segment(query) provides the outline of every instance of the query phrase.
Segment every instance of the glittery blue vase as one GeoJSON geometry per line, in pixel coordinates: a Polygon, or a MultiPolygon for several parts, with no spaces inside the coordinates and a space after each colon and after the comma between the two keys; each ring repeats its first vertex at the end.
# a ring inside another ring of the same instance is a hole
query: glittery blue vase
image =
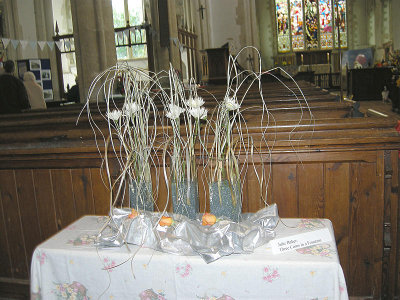
{"type": "Polygon", "coordinates": [[[230,183],[227,179],[211,183],[210,190],[210,212],[218,217],[225,217],[235,222],[239,222],[240,221],[242,205],[241,201],[240,182],[234,182],[234,184],[230,183]]]}
{"type": "Polygon", "coordinates": [[[187,180],[183,180],[178,184],[174,181],[172,181],[171,186],[171,195],[173,206],[173,212],[184,215],[191,219],[195,219],[199,211],[198,181],[194,180],[188,182],[187,180]]]}
{"type": "Polygon", "coordinates": [[[153,199],[152,194],[152,184],[153,183],[144,181],[137,183],[136,181],[132,181],[129,186],[129,191],[130,207],[135,209],[136,210],[140,210],[153,211],[154,207],[153,199]]]}

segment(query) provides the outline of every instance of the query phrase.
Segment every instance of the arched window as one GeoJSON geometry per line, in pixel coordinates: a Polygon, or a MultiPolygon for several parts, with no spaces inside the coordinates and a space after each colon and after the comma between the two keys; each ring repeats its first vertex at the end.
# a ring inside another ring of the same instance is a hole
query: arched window
{"type": "Polygon", "coordinates": [[[143,0],[112,0],[114,28],[122,30],[116,35],[117,53],[117,59],[120,60],[147,58],[147,49],[145,43],[145,30],[138,29],[136,30],[131,29],[129,33],[131,36],[131,41],[133,41],[133,45],[127,45],[127,38],[122,31],[124,28],[126,33],[126,26],[139,26],[144,24],[143,0]]]}
{"type": "Polygon", "coordinates": [[[276,17],[278,44],[278,52],[282,53],[291,51],[320,50],[338,48],[340,43],[341,48],[347,48],[347,39],[346,0],[275,0],[276,8],[276,17]]]}

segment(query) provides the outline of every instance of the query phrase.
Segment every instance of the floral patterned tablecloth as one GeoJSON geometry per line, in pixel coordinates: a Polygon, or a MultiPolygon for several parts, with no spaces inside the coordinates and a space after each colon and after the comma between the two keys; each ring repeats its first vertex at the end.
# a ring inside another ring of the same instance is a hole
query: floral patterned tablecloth
{"type": "MultiPolygon", "coordinates": [[[[348,299],[345,280],[339,261],[335,242],[323,243],[281,254],[273,255],[269,244],[258,247],[253,254],[230,255],[207,265],[199,256],[179,256],[163,253],[150,249],[132,245],[128,247],[100,249],[93,245],[96,235],[106,221],[105,217],[85,216],[37,247],[34,252],[31,268],[31,299],[139,299],[143,300],[190,299],[216,299],[220,300],[237,299],[308,299],[328,300],[335,299],[348,299]]],[[[333,237],[332,223],[326,219],[282,219],[275,231],[278,238],[328,227],[333,237]]]]}

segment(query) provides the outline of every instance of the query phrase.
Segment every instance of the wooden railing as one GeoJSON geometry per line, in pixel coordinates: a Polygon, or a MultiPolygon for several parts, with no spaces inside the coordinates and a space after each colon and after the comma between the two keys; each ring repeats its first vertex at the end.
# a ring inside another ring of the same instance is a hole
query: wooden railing
{"type": "Polygon", "coordinates": [[[314,76],[313,83],[318,86],[325,89],[329,89],[340,88],[340,73],[323,73],[321,74],[314,74],[314,76]]]}
{"type": "Polygon", "coordinates": [[[56,54],[57,74],[58,76],[59,94],[60,99],[64,99],[66,96],[64,84],[63,72],[62,59],[63,54],[71,53],[75,53],[75,43],[74,39],[73,34],[69,34],[59,35],[58,25],[56,23],[56,34],[53,38],[54,42],[56,43],[55,48],[56,54]]]}

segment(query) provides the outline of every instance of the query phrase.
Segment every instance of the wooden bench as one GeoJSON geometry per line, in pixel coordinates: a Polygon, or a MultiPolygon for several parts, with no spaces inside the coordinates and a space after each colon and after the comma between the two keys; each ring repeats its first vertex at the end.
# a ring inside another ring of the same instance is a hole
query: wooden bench
{"type": "MultiPolygon", "coordinates": [[[[298,122],[299,110],[291,94],[284,98],[275,90],[276,98],[267,105],[277,120],[268,124],[267,137],[274,142],[271,153],[265,147],[260,150],[266,169],[271,171],[271,179],[268,188],[268,203],[278,203],[280,217],[329,218],[333,223],[340,259],[345,274],[350,295],[355,296],[391,297],[398,294],[399,253],[398,249],[399,159],[400,139],[392,121],[380,117],[343,118],[350,110],[349,105],[340,103],[331,95],[310,85],[307,98],[315,118],[312,123],[306,113],[302,121],[298,122]]],[[[82,105],[74,105],[46,111],[0,116],[0,266],[0,294],[8,288],[28,284],[31,255],[36,245],[81,216],[87,214],[107,214],[109,209],[109,192],[103,182],[105,175],[100,168],[101,162],[92,131],[84,114],[76,126],[76,121],[82,105]]],[[[243,212],[255,212],[264,205],[260,197],[260,189],[254,169],[249,168],[243,190],[243,212]]],[[[260,136],[260,129],[264,126],[257,117],[257,109],[245,113],[249,130],[255,140],[260,136]]],[[[159,209],[167,204],[165,183],[160,179],[157,202],[159,209]]],[[[204,187],[200,186],[200,211],[207,210],[208,204],[204,195],[204,187]]],[[[259,103],[256,92],[252,90],[253,96],[246,99],[245,105],[252,106],[259,103]]],[[[211,91],[222,99],[224,88],[216,87],[211,91]]],[[[104,130],[105,123],[96,112],[93,116],[104,130]]],[[[265,95],[272,99],[271,93],[264,87],[265,95]]],[[[113,168],[113,177],[117,176],[119,169],[113,168]]],[[[270,84],[269,91],[273,90],[278,85],[270,84]]],[[[255,159],[256,169],[261,167],[255,159]]],[[[105,151],[101,144],[100,151],[105,151]]]]}

